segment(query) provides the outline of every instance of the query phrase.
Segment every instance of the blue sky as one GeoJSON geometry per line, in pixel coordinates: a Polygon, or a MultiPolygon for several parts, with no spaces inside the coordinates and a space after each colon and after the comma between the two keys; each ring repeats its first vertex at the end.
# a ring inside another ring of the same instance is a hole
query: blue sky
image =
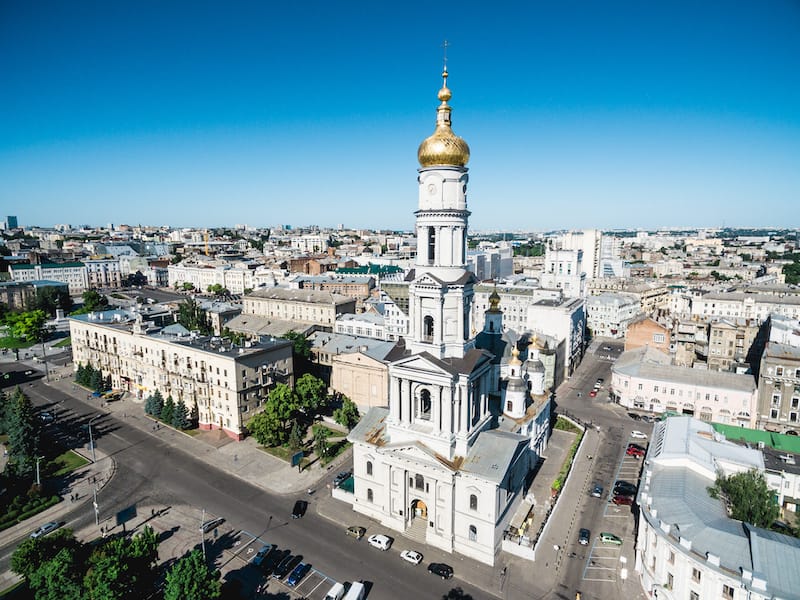
{"type": "Polygon", "coordinates": [[[0,215],[16,214],[21,224],[167,224],[176,226],[271,225],[282,224],[411,229],[416,207],[416,147],[434,128],[444,38],[448,40],[454,128],[471,146],[469,203],[473,229],[524,229],[698,226],[800,226],[800,2],[788,0],[701,2],[316,2],[39,1],[9,0],[0,4],[0,215]]]}

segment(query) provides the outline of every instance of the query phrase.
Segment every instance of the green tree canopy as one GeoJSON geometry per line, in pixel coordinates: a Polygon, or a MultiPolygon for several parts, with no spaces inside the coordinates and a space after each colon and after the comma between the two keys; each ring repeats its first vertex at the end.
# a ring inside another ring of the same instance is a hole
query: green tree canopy
{"type": "Polygon", "coordinates": [[[295,385],[295,392],[298,402],[299,407],[310,417],[314,417],[325,403],[327,399],[327,387],[322,380],[308,373],[301,376],[297,381],[295,385]]]}
{"type": "Polygon", "coordinates": [[[357,405],[344,395],[342,401],[342,406],[334,410],[333,417],[335,422],[349,429],[351,429],[359,422],[360,416],[357,405]]]}
{"type": "Polygon", "coordinates": [[[324,427],[315,427],[314,430],[313,442],[314,450],[318,457],[322,457],[327,455],[329,451],[328,437],[330,436],[328,429],[324,427]]]}
{"type": "Polygon", "coordinates": [[[18,386],[11,396],[11,409],[8,427],[8,448],[10,465],[16,474],[25,476],[33,472],[39,444],[40,426],[35,418],[32,403],[18,386]]]}
{"type": "Polygon", "coordinates": [[[88,561],[88,569],[83,581],[84,586],[91,600],[121,600],[129,598],[147,598],[154,592],[157,575],[156,565],[158,538],[152,528],[147,527],[131,539],[121,538],[110,539],[93,551],[88,561]]]}
{"type": "Polygon", "coordinates": [[[250,432],[259,444],[266,446],[277,446],[283,443],[285,436],[285,428],[279,419],[272,414],[264,411],[258,413],[248,422],[247,427],[250,432]]]}
{"type": "Polygon", "coordinates": [[[83,306],[78,310],[73,312],[73,314],[83,314],[91,312],[107,310],[109,307],[109,302],[107,297],[92,289],[86,291],[82,294],[83,306]]]}
{"type": "Polygon", "coordinates": [[[755,469],[751,470],[727,476],[719,474],[714,486],[708,489],[710,495],[714,498],[724,496],[731,508],[731,518],[749,523],[762,528],[770,528],[781,512],[775,500],[775,493],[768,486],[762,473],[755,469]]]}
{"type": "Polygon", "coordinates": [[[169,395],[164,403],[160,416],[161,420],[166,423],[171,425],[175,412],[175,404],[173,399],[171,395],[169,395]]]}
{"type": "Polygon", "coordinates": [[[291,331],[286,333],[282,337],[293,342],[293,351],[295,355],[306,359],[310,357],[310,346],[306,336],[301,333],[291,331]]]}
{"type": "Polygon", "coordinates": [[[188,330],[198,330],[201,334],[208,335],[213,331],[206,313],[194,299],[188,299],[179,305],[178,312],[175,319],[188,330]]]}
{"type": "Polygon", "coordinates": [[[41,310],[51,316],[55,316],[57,308],[62,308],[67,314],[72,309],[73,303],[68,291],[60,287],[46,286],[37,289],[35,298],[30,308],[37,310],[41,310]]]}
{"type": "Polygon", "coordinates": [[[25,538],[14,551],[11,557],[11,570],[21,576],[28,578],[47,561],[55,557],[63,548],[73,553],[78,552],[81,547],[81,543],[77,541],[72,530],[67,528],[59,529],[47,536],[36,538],[25,538]]]}
{"type": "Polygon", "coordinates": [[[10,313],[5,316],[5,323],[10,327],[12,337],[26,340],[30,342],[38,343],[44,340],[49,332],[46,325],[47,319],[47,314],[41,310],[35,310],[31,311],[18,313],[10,313]]]}
{"type": "Polygon", "coordinates": [[[202,553],[198,550],[193,550],[187,555],[178,560],[166,574],[166,581],[164,589],[164,600],[213,600],[221,597],[221,585],[219,571],[209,569],[203,558],[202,553]]]}

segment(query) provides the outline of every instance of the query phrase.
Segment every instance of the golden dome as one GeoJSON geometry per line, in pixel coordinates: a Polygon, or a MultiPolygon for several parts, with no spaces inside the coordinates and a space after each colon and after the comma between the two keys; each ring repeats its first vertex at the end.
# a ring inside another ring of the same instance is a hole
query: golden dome
{"type": "Polygon", "coordinates": [[[500,312],[499,306],[501,298],[497,292],[496,287],[492,293],[489,297],[489,301],[490,307],[487,312],[500,312]]]}
{"type": "Polygon", "coordinates": [[[423,167],[428,167],[440,165],[465,166],[469,160],[470,152],[467,143],[461,138],[453,133],[451,126],[451,108],[447,103],[452,95],[450,90],[447,86],[447,80],[448,74],[446,68],[443,73],[443,85],[438,93],[438,97],[441,102],[437,110],[437,122],[435,132],[421,143],[418,150],[418,162],[423,167]]]}

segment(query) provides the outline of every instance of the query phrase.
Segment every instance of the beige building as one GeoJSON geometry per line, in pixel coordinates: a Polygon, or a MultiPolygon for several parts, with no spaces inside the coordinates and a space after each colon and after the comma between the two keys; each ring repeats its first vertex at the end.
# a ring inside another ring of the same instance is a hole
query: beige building
{"type": "Polygon", "coordinates": [[[800,434],[800,348],[780,343],[769,341],[762,356],[759,372],[758,421],[759,428],[782,433],[791,432],[800,434]]]}
{"type": "Polygon", "coordinates": [[[371,356],[368,350],[359,350],[352,353],[336,355],[332,357],[331,381],[331,388],[343,394],[357,404],[359,409],[363,412],[374,406],[388,406],[388,365],[384,361],[371,356]]]}
{"type": "Polygon", "coordinates": [[[742,319],[730,318],[715,320],[709,324],[708,339],[708,356],[707,361],[709,370],[726,371],[748,370],[751,366],[750,361],[755,359],[752,353],[753,347],[759,332],[759,327],[754,319],[742,319]]]}
{"type": "Polygon", "coordinates": [[[355,313],[356,299],[325,291],[277,288],[260,289],[243,297],[243,315],[248,314],[280,320],[291,321],[304,324],[315,325],[332,331],[338,314],[355,313]]]}
{"type": "Polygon", "coordinates": [[[93,288],[118,288],[122,287],[122,272],[119,258],[103,257],[101,258],[93,258],[82,261],[86,267],[88,283],[88,287],[93,288]]]}
{"type": "Polygon", "coordinates": [[[628,325],[625,343],[625,350],[627,351],[646,346],[659,350],[665,353],[669,354],[670,350],[671,334],[670,330],[652,319],[645,317],[641,317],[628,325]]]}
{"type": "Polygon", "coordinates": [[[221,338],[195,336],[178,324],[162,328],[143,320],[141,314],[119,310],[85,314],[69,318],[74,365],[90,364],[111,378],[113,388],[130,392],[140,401],[158,391],[166,398],[171,395],[176,402],[182,399],[190,410],[196,402],[201,429],[220,429],[236,440],[245,436],[244,424],[254,414],[260,411],[270,389],[279,381],[293,386],[292,342],[277,338],[263,343],[250,343],[240,348],[221,338]]]}

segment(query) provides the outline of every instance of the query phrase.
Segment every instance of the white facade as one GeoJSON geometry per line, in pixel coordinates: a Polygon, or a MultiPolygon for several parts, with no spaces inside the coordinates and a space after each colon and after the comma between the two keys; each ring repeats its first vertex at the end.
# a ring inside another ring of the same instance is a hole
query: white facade
{"type": "Polygon", "coordinates": [[[115,288],[121,287],[122,283],[122,271],[119,259],[114,258],[112,259],[88,259],[83,261],[86,267],[88,283],[89,288],[104,288],[108,287],[115,288]]]}
{"type": "Polygon", "coordinates": [[[342,314],[338,316],[334,328],[334,332],[340,334],[368,337],[373,339],[384,340],[388,339],[387,334],[384,317],[374,313],[361,313],[359,314],[342,314]]]}
{"type": "Polygon", "coordinates": [[[541,287],[561,289],[567,297],[582,298],[586,295],[586,275],[583,270],[583,250],[574,250],[556,249],[549,245],[545,252],[545,269],[541,277],[541,287]]]}
{"type": "Polygon", "coordinates": [[[602,254],[602,242],[604,238],[600,230],[593,229],[585,229],[587,230],[573,231],[566,233],[559,237],[559,243],[561,248],[567,250],[580,250],[582,253],[582,267],[587,279],[593,279],[601,276],[600,265],[600,261],[602,254]]]}
{"type": "Polygon", "coordinates": [[[57,281],[67,284],[71,295],[82,294],[88,287],[88,279],[86,267],[82,262],[60,264],[12,265],[8,268],[13,282],[27,282],[39,280],[46,280],[57,281]]]}
{"type": "Polygon", "coordinates": [[[219,285],[228,290],[233,294],[244,294],[246,289],[253,289],[257,286],[254,269],[245,264],[232,266],[227,264],[188,264],[181,263],[168,266],[168,284],[172,287],[186,283],[190,283],[201,293],[206,291],[210,286],[219,285]]]}
{"type": "Polygon", "coordinates": [[[637,297],[631,295],[610,293],[605,293],[588,297],[585,302],[587,325],[593,336],[610,337],[619,339],[624,338],[629,323],[640,314],[640,303],[637,297]]]}
{"type": "Polygon", "coordinates": [[[754,318],[759,322],[763,322],[772,314],[777,314],[795,320],[800,319],[800,296],[796,295],[782,297],[769,294],[756,294],[740,292],[731,292],[727,293],[709,293],[695,299],[692,305],[692,317],[699,319],[708,319],[712,317],[731,317],[754,318]]]}
{"type": "Polygon", "coordinates": [[[304,235],[292,237],[290,239],[291,247],[302,252],[315,253],[321,253],[327,250],[328,244],[328,237],[320,234],[304,234],[304,235]]]}

